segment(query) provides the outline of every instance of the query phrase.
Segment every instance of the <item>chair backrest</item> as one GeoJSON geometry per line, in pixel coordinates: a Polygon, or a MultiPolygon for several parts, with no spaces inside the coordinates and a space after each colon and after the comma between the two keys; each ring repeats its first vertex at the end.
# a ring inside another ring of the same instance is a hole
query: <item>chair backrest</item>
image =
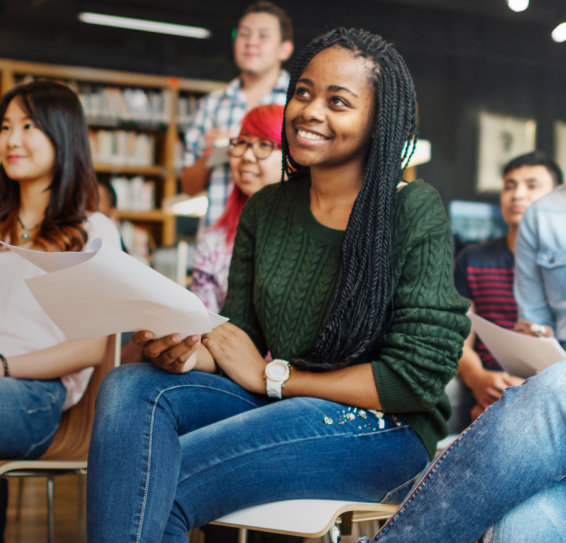
{"type": "Polygon", "coordinates": [[[117,336],[109,336],[103,361],[95,369],[85,392],[79,403],[63,413],[59,429],[52,444],[42,457],[41,460],[87,461],[87,459],[94,418],[96,396],[103,377],[115,366],[116,346],[117,336]]]}

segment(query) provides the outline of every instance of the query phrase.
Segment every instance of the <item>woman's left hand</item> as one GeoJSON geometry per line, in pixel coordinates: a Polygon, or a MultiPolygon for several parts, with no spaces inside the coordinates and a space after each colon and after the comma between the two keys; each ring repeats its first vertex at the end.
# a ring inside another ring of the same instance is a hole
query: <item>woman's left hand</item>
{"type": "Polygon", "coordinates": [[[520,320],[516,324],[513,331],[520,333],[537,337],[543,337],[550,338],[554,337],[553,329],[549,326],[540,325],[528,321],[520,320]]]}
{"type": "Polygon", "coordinates": [[[228,322],[215,328],[209,333],[203,335],[202,343],[210,352],[216,362],[231,379],[249,392],[261,394],[266,394],[266,387],[264,377],[266,362],[259,352],[250,338],[246,333],[236,326],[228,322]]]}

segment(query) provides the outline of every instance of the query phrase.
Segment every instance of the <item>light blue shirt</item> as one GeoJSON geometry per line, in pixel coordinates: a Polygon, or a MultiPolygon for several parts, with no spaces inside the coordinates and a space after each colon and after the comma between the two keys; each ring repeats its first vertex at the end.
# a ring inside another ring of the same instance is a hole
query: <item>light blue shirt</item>
{"type": "Polygon", "coordinates": [[[528,321],[552,327],[558,340],[565,346],[566,342],[566,186],[561,186],[530,206],[525,213],[520,224],[516,248],[516,271],[514,287],[515,297],[519,306],[519,318],[528,321]]]}

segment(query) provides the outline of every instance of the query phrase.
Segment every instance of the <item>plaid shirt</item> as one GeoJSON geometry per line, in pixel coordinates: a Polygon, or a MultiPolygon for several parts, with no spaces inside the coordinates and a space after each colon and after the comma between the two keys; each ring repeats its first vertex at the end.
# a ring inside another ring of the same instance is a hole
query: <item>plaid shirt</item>
{"type": "MultiPolygon", "coordinates": [[[[190,167],[202,155],[206,148],[204,135],[213,127],[230,131],[234,138],[238,135],[243,118],[248,111],[245,94],[241,88],[240,78],[236,78],[230,82],[226,89],[212,92],[199,100],[197,110],[191,120],[185,136],[186,145],[185,162],[185,167],[190,167]]],[[[231,190],[229,165],[225,164],[212,169],[208,190],[209,204],[207,213],[203,218],[205,227],[214,224],[223,214],[226,202],[231,190]]],[[[285,105],[286,95],[290,77],[286,71],[281,70],[278,80],[272,90],[261,98],[260,104],[272,104],[285,105]]]]}

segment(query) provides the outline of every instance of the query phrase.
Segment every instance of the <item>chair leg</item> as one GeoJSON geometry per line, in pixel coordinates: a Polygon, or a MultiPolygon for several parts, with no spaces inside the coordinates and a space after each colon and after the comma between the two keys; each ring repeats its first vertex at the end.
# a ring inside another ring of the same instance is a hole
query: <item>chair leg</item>
{"type": "Polygon", "coordinates": [[[324,543],[342,543],[341,532],[338,523],[334,523],[328,532],[324,535],[323,540],[324,543]]]}
{"type": "Polygon", "coordinates": [[[18,492],[16,504],[16,521],[19,523],[21,519],[23,494],[24,484],[25,477],[20,477],[18,480],[18,492]]]}
{"type": "Polygon", "coordinates": [[[78,473],[78,506],[79,510],[78,514],[79,528],[79,543],[86,543],[87,540],[86,535],[86,526],[85,503],[85,480],[86,476],[82,473],[78,473]]]}
{"type": "Polygon", "coordinates": [[[244,528],[240,528],[239,530],[238,539],[238,543],[247,543],[248,539],[248,530],[244,528]]]}
{"type": "Polygon", "coordinates": [[[55,530],[54,507],[54,477],[48,477],[47,482],[47,495],[48,517],[48,538],[47,536],[48,543],[55,543],[55,530]]]}

